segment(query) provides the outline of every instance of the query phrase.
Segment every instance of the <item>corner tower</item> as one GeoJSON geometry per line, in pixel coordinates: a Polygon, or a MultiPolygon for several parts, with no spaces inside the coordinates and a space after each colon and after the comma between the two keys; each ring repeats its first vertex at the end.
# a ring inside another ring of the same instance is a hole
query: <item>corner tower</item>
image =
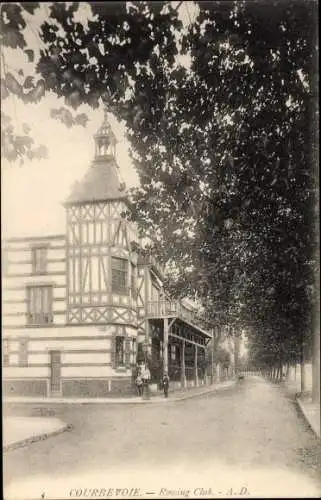
{"type": "Polygon", "coordinates": [[[137,324],[136,311],[136,292],[137,254],[131,250],[131,242],[137,241],[136,233],[131,224],[122,217],[122,212],[126,211],[127,196],[119,177],[115,155],[116,151],[116,138],[112,130],[105,110],[103,123],[95,135],[95,153],[93,161],[82,181],[75,184],[65,204],[67,217],[67,323],[71,325],[105,325],[111,336],[111,363],[114,367],[131,365],[135,354],[137,324]]]}

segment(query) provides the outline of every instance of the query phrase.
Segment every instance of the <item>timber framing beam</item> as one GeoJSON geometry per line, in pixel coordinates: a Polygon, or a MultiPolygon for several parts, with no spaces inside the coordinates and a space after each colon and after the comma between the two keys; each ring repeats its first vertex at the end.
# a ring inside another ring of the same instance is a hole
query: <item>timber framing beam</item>
{"type": "Polygon", "coordinates": [[[194,345],[198,347],[204,348],[205,350],[206,346],[206,345],[201,344],[194,341],[188,339],[184,337],[173,333],[169,331],[168,335],[172,337],[176,338],[187,343],[193,344],[194,345]]]}

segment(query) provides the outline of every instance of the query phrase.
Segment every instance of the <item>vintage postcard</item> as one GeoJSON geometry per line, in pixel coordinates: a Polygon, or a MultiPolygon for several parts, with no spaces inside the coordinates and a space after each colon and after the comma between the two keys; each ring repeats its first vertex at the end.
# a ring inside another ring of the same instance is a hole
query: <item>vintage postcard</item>
{"type": "Polygon", "coordinates": [[[8,500],[95,499],[247,498],[320,497],[321,491],[320,405],[318,86],[318,13],[316,0],[243,1],[107,2],[2,2],[0,6],[1,67],[2,347],[4,499],[8,500]]]}

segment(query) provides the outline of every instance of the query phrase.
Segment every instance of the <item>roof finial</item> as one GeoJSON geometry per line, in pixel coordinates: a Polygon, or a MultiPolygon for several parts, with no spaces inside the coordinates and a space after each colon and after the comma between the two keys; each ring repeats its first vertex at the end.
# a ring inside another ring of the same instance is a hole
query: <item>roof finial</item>
{"type": "Polygon", "coordinates": [[[108,121],[108,106],[106,101],[103,101],[104,115],[104,121],[108,121]]]}

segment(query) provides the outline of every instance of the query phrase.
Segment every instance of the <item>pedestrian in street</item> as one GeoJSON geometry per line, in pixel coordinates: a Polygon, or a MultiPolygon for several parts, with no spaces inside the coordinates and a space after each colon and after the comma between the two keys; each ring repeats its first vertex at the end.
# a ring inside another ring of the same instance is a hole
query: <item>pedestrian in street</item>
{"type": "Polygon", "coordinates": [[[166,398],[168,397],[169,383],[169,377],[167,373],[166,373],[163,375],[162,386],[163,384],[164,396],[166,398]]]}

